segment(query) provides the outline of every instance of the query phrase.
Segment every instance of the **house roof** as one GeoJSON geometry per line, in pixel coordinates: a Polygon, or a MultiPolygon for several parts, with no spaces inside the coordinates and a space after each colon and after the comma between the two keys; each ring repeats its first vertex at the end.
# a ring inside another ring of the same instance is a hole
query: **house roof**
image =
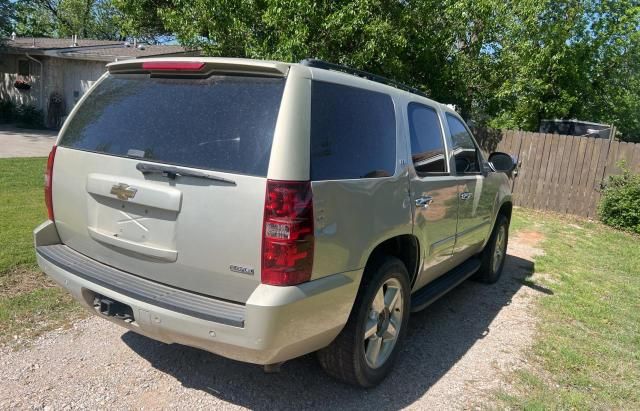
{"type": "Polygon", "coordinates": [[[132,46],[126,46],[121,43],[115,46],[76,50],[67,51],[65,54],[77,56],[82,56],[107,57],[111,62],[115,59],[126,59],[178,54],[183,54],[188,51],[184,47],[176,45],[144,45],[143,48],[135,48],[132,46]]]}
{"type": "Polygon", "coordinates": [[[41,50],[63,49],[75,47],[75,48],[99,46],[105,46],[122,44],[122,42],[115,41],[82,39],[77,40],[77,46],[73,46],[73,40],[70,38],[19,37],[18,37],[14,40],[10,39],[5,39],[5,45],[10,48],[20,49],[41,50]]]}
{"type": "Polygon", "coordinates": [[[168,55],[176,56],[181,55],[193,55],[199,53],[195,51],[189,51],[180,45],[151,45],[143,44],[136,47],[128,43],[120,41],[78,39],[74,46],[72,38],[45,38],[19,37],[14,40],[6,38],[4,46],[9,52],[20,53],[27,53],[35,55],[45,55],[63,58],[104,61],[109,62],[128,59],[168,55]]]}

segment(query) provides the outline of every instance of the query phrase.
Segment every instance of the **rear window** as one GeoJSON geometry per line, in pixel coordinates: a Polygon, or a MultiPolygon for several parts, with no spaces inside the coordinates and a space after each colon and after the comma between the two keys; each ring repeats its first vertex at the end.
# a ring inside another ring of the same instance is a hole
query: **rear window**
{"type": "Polygon", "coordinates": [[[59,145],[66,147],[113,155],[248,175],[266,176],[275,126],[284,87],[284,79],[220,76],[215,76],[205,79],[179,79],[116,75],[108,77],[97,86],[72,119],[59,145]]]}
{"type": "Polygon", "coordinates": [[[311,180],[327,180],[384,177],[393,175],[395,171],[396,127],[393,102],[390,96],[385,94],[357,88],[324,82],[314,81],[312,85],[311,126],[311,180]]]}

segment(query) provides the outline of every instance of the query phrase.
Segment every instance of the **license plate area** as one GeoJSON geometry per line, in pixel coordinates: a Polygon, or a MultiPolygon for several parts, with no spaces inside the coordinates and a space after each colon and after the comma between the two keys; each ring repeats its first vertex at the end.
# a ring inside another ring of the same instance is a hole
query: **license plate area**
{"type": "Polygon", "coordinates": [[[168,187],[155,182],[112,175],[90,173],[87,178],[86,186],[87,194],[87,226],[90,236],[95,240],[109,246],[175,263],[177,258],[176,243],[176,223],[181,208],[182,192],[174,187],[168,187]]]}

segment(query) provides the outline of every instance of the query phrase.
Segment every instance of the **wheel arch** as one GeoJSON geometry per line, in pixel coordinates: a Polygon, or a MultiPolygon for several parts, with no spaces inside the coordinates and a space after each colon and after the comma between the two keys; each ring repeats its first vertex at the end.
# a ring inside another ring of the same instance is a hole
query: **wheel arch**
{"type": "Polygon", "coordinates": [[[489,231],[489,234],[485,240],[482,247],[484,248],[487,244],[495,227],[499,215],[504,215],[510,223],[513,209],[513,205],[512,201],[510,197],[503,200],[495,213],[491,227],[491,231],[489,231]]]}
{"type": "Polygon", "coordinates": [[[409,277],[410,286],[412,287],[417,277],[420,261],[420,244],[418,238],[412,234],[400,234],[389,238],[377,244],[371,251],[366,259],[364,275],[368,272],[367,268],[378,261],[385,256],[389,256],[396,257],[404,263],[410,278],[409,277]]]}
{"type": "Polygon", "coordinates": [[[497,215],[504,215],[510,222],[512,214],[513,206],[513,205],[511,200],[506,200],[508,201],[503,202],[498,210],[498,211],[496,215],[497,218],[497,215]]]}

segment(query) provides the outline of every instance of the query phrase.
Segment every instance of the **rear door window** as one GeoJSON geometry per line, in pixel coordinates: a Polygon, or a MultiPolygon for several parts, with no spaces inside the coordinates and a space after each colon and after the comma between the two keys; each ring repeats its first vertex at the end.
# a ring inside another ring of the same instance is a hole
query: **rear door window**
{"type": "Polygon", "coordinates": [[[408,106],[408,113],[411,144],[412,160],[416,171],[419,175],[440,174],[447,172],[446,161],[446,155],[443,137],[439,117],[435,109],[418,103],[410,103],[408,106]]]}
{"type": "Polygon", "coordinates": [[[392,176],[395,172],[396,128],[394,106],[391,97],[386,94],[358,88],[325,82],[312,81],[311,125],[311,180],[325,180],[371,178],[392,176]]]}
{"type": "Polygon", "coordinates": [[[284,87],[284,79],[222,76],[215,76],[205,79],[150,78],[144,75],[111,75],[98,85],[72,118],[60,142],[61,146],[82,150],[172,164],[249,175],[266,176],[275,126],[284,87]]]}

